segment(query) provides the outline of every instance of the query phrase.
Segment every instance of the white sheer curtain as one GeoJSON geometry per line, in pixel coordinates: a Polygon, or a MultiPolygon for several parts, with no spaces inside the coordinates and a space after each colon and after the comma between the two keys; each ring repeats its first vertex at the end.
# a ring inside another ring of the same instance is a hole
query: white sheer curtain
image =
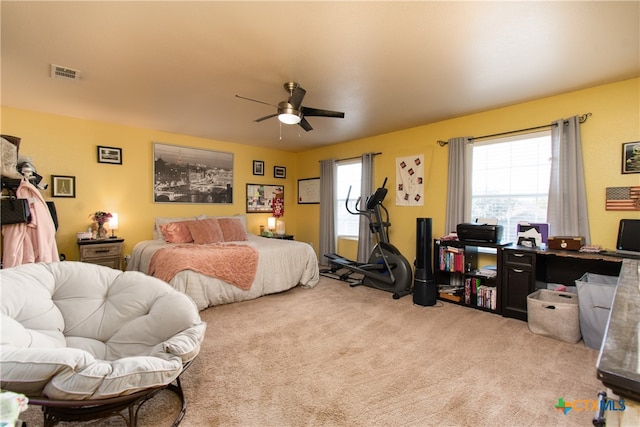
{"type": "MultiPolygon", "coordinates": [[[[361,191],[362,199],[360,204],[360,208],[366,208],[366,198],[370,196],[373,192],[373,182],[374,176],[373,165],[374,153],[364,153],[361,157],[361,191]]],[[[369,225],[370,221],[366,217],[361,215],[359,219],[359,233],[357,259],[358,262],[367,263],[370,256],[373,244],[372,245],[373,236],[370,230],[369,225]]]]}
{"type": "Polygon", "coordinates": [[[320,161],[320,217],[319,256],[320,264],[329,266],[329,260],[323,255],[336,253],[335,209],[336,191],[335,177],[336,177],[336,159],[328,159],[320,161]]]}
{"type": "Polygon", "coordinates": [[[548,200],[547,219],[550,235],[569,236],[583,236],[586,244],[590,244],[590,236],[585,182],[582,156],[580,132],[580,123],[578,115],[565,120],[558,120],[552,123],[551,139],[552,137],[552,150],[551,177],[548,200]]]}
{"type": "Polygon", "coordinates": [[[447,201],[445,223],[445,234],[455,231],[457,224],[462,223],[469,219],[471,214],[471,166],[472,152],[471,148],[470,137],[457,137],[448,140],[448,172],[447,201]]]}

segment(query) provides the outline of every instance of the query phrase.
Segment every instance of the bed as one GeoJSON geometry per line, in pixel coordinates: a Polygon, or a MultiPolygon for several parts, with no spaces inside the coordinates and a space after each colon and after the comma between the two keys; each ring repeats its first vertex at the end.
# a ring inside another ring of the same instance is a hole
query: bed
{"type": "Polygon", "coordinates": [[[228,217],[208,217],[156,218],[154,229],[154,239],[139,242],[134,247],[126,270],[138,271],[163,279],[175,288],[191,297],[200,311],[213,306],[254,299],[264,295],[286,291],[297,286],[312,288],[319,282],[319,271],[317,257],[312,247],[306,243],[289,240],[267,238],[246,233],[246,217],[242,215],[228,217]]]}

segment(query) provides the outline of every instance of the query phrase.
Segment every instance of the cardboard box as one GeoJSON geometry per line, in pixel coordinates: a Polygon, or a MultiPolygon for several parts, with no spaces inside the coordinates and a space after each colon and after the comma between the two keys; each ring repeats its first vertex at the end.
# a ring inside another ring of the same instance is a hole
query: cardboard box
{"type": "Polygon", "coordinates": [[[554,236],[548,238],[548,249],[567,250],[578,251],[584,244],[584,238],[575,236],[554,236]]]}

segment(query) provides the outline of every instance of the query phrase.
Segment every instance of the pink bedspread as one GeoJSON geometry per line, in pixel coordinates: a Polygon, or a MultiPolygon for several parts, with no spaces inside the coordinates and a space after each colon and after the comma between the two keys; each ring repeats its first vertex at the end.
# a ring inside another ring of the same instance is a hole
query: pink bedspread
{"type": "Polygon", "coordinates": [[[153,255],[149,267],[149,274],[168,282],[179,272],[183,270],[192,270],[202,274],[217,278],[234,285],[243,290],[249,290],[255,278],[258,261],[258,252],[255,248],[243,245],[216,244],[202,245],[178,245],[158,250],[153,255]]]}

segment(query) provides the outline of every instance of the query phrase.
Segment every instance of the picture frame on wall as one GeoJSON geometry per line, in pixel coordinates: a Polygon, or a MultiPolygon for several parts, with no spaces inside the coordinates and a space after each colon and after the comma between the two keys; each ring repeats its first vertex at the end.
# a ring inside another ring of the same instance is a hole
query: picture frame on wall
{"type": "Polygon", "coordinates": [[[640,141],[633,142],[622,143],[622,174],[640,173],[640,141]]]}
{"type": "Polygon", "coordinates": [[[97,159],[98,163],[117,164],[122,165],[122,149],[115,147],[97,146],[97,159]]]}
{"type": "Polygon", "coordinates": [[[277,178],[286,178],[286,168],[282,166],[274,166],[274,177],[277,178]]]}
{"type": "Polygon", "coordinates": [[[318,177],[316,178],[312,178],[302,179],[298,180],[298,204],[320,204],[320,178],[318,177]]]}
{"type": "Polygon", "coordinates": [[[52,197],[59,197],[76,198],[75,176],[67,176],[51,175],[52,188],[51,186],[52,197]]]}
{"type": "Polygon", "coordinates": [[[155,142],[153,148],[154,169],[153,174],[153,189],[154,203],[222,204],[233,204],[234,153],[166,144],[155,142]]]}
{"type": "Polygon", "coordinates": [[[247,184],[246,185],[246,213],[273,213],[273,201],[277,194],[280,194],[284,198],[284,186],[280,185],[247,184]]]}
{"type": "Polygon", "coordinates": [[[254,160],[253,163],[253,175],[263,176],[264,174],[264,161],[254,160]]]}

